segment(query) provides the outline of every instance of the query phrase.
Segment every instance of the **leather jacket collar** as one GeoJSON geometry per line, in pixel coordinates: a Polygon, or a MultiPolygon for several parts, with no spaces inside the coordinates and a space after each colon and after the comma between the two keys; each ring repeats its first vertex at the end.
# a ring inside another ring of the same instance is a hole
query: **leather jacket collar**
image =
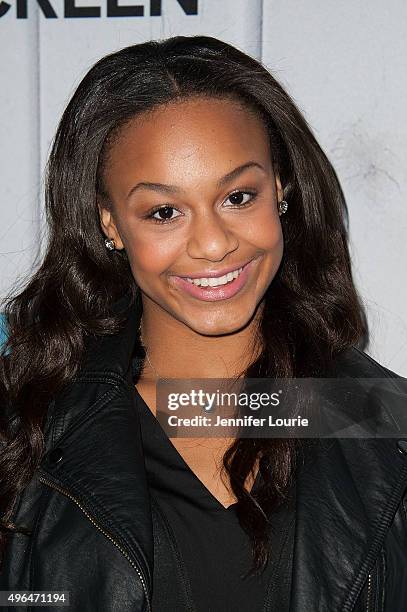
{"type": "MultiPolygon", "coordinates": [[[[134,308],[129,310],[125,326],[118,335],[94,338],[89,345],[84,365],[76,378],[50,408],[45,431],[46,452],[38,474],[79,502],[90,520],[117,545],[140,572],[150,596],[152,585],[153,543],[151,512],[134,391],[131,375],[131,364],[138,323],[134,308]]],[[[300,469],[297,482],[297,505],[293,568],[291,612],[301,612],[305,609],[326,609],[351,611],[377,554],[407,486],[407,456],[399,451],[396,438],[368,439],[334,439],[330,438],[310,445],[309,453],[300,469]]],[[[349,349],[338,363],[337,376],[385,377],[389,372],[357,349],[349,349]]],[[[116,305],[120,309],[127,306],[125,298],[116,305]]]]}

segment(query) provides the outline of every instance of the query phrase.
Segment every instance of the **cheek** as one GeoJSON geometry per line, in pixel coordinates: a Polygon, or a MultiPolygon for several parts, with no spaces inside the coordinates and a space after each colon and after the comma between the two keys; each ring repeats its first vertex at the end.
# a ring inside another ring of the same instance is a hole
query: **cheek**
{"type": "Polygon", "coordinates": [[[176,245],[170,240],[154,240],[151,236],[149,240],[147,237],[144,239],[134,239],[129,241],[126,249],[133,275],[136,281],[147,282],[169,269],[176,256],[176,245]]]}
{"type": "Polygon", "coordinates": [[[258,232],[257,245],[267,251],[274,253],[279,253],[283,248],[283,235],[281,229],[281,225],[277,227],[269,228],[267,231],[266,228],[261,228],[258,232]]]}
{"type": "Polygon", "coordinates": [[[283,248],[283,236],[282,229],[278,213],[265,208],[251,223],[247,223],[244,230],[246,240],[257,247],[257,248],[275,253],[279,253],[283,248]]]}
{"type": "Polygon", "coordinates": [[[278,227],[274,228],[273,232],[270,233],[269,238],[269,247],[272,252],[276,254],[282,254],[284,246],[284,240],[282,230],[280,223],[279,222],[278,227]]]}

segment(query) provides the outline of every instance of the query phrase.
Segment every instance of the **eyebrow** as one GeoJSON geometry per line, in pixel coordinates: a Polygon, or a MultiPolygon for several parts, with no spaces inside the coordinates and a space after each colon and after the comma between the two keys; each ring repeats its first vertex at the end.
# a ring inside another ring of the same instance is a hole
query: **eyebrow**
{"type": "MultiPolygon", "coordinates": [[[[132,187],[126,198],[128,198],[140,189],[149,189],[153,191],[166,193],[167,194],[179,194],[184,191],[176,185],[166,184],[155,182],[140,182],[132,187]]],[[[220,188],[233,179],[236,178],[247,169],[251,167],[256,167],[265,172],[265,170],[263,166],[257,162],[253,161],[248,161],[229,172],[218,180],[217,187],[220,188]]]]}

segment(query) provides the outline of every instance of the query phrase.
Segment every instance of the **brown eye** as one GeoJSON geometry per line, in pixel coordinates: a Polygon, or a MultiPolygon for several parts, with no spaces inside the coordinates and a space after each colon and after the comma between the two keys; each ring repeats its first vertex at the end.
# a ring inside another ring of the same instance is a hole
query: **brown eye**
{"type": "Polygon", "coordinates": [[[158,223],[164,223],[173,221],[177,217],[172,217],[172,212],[177,209],[171,206],[161,206],[151,213],[149,216],[152,220],[158,223]],[[155,215],[159,215],[158,217],[155,215]]]}
{"type": "Polygon", "coordinates": [[[238,192],[233,194],[230,196],[230,201],[234,204],[241,204],[243,199],[244,194],[242,192],[238,192]]]}
{"type": "Polygon", "coordinates": [[[237,191],[229,195],[227,199],[231,201],[233,205],[238,206],[244,207],[247,204],[254,200],[257,194],[257,193],[253,192],[237,191]],[[244,196],[248,196],[249,198],[248,200],[244,201],[244,196]]]}
{"type": "Polygon", "coordinates": [[[156,213],[154,213],[160,215],[160,219],[164,219],[166,220],[170,218],[171,218],[171,211],[173,210],[171,207],[167,206],[159,209],[156,213]]]}

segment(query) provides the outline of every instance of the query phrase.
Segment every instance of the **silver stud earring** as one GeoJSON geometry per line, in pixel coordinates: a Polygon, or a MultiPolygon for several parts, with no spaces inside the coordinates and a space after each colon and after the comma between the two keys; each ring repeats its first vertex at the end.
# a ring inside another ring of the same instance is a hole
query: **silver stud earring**
{"type": "Polygon", "coordinates": [[[114,239],[105,238],[105,243],[106,249],[110,251],[114,251],[115,249],[116,248],[114,239]]]}
{"type": "Polygon", "coordinates": [[[283,200],[279,203],[279,204],[278,208],[280,216],[286,212],[288,208],[288,204],[287,201],[283,200]]]}

